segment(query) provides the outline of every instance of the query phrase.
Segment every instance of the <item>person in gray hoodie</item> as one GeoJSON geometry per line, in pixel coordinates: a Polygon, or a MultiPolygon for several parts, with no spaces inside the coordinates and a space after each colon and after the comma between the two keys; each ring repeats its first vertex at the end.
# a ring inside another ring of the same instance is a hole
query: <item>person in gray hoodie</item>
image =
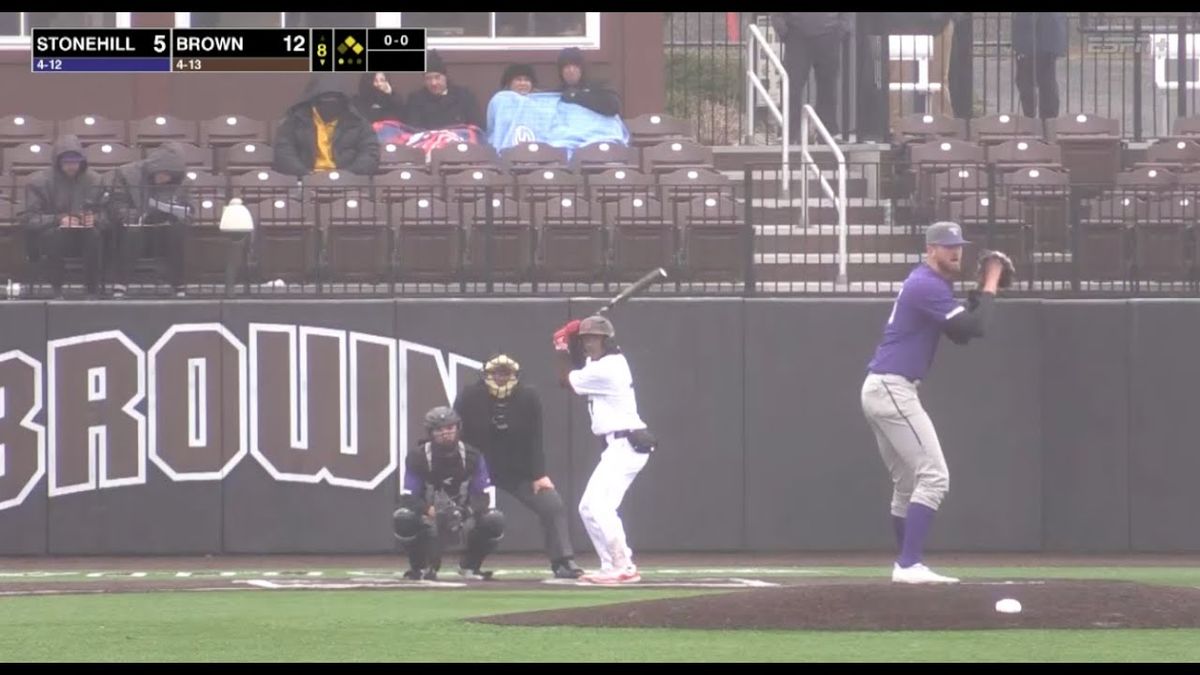
{"type": "Polygon", "coordinates": [[[33,176],[26,188],[21,221],[24,227],[27,254],[31,261],[37,262],[45,258],[47,275],[56,297],[61,297],[65,272],[64,253],[68,248],[81,250],[85,274],[85,283],[88,295],[97,293],[102,251],[99,210],[100,184],[94,173],[90,171],[79,140],[75,135],[66,134],[57,139],[53,152],[54,164],[33,176]]]}
{"type": "Polygon", "coordinates": [[[816,112],[831,135],[838,135],[840,131],[838,116],[838,84],[843,38],[853,30],[852,13],[842,12],[790,12],[771,14],[772,25],[784,44],[784,64],[790,80],[789,124],[797,133],[800,127],[801,112],[810,69],[816,73],[816,112]]]}
{"type": "Polygon", "coordinates": [[[152,229],[164,231],[168,280],[178,297],[184,293],[184,249],[187,231],[194,209],[185,183],[186,164],[179,143],[170,141],[153,150],[146,159],[129,163],[114,170],[103,197],[111,230],[109,246],[115,258],[117,279],[114,288],[114,297],[123,297],[135,264],[145,250],[145,234],[148,226],[160,226],[152,229]]]}

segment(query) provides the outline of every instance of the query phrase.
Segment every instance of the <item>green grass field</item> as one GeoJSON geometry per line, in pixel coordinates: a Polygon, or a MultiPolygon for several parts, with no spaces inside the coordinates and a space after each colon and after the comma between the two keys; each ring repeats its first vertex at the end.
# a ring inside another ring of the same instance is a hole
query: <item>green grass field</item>
{"type": "MultiPolygon", "coordinates": [[[[252,591],[0,597],[0,661],[729,661],[1200,661],[1200,630],[862,632],[723,631],[500,627],[469,622],[468,618],[530,610],[574,607],[696,594],[687,590],[616,589],[584,592],[568,590],[339,591],[252,591]]],[[[1117,579],[1185,586],[1200,586],[1200,569],[1141,567],[1109,568],[1053,568],[946,568],[965,577],[1019,577],[1117,579]]],[[[842,575],[879,575],[878,568],[821,568],[842,575]]]]}

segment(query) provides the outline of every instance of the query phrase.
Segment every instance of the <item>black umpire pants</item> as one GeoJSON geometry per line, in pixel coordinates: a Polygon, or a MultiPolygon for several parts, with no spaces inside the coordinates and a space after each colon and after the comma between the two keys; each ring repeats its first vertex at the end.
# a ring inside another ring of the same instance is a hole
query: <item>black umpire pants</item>
{"type": "Polygon", "coordinates": [[[534,494],[531,482],[523,481],[517,486],[506,485],[500,487],[538,515],[544,534],[544,544],[547,557],[553,563],[564,558],[572,558],[574,554],[569,535],[564,502],[557,490],[545,490],[539,493],[534,494]]]}
{"type": "Polygon", "coordinates": [[[838,114],[838,78],[841,64],[842,38],[840,33],[815,36],[789,35],[784,42],[784,64],[790,80],[789,122],[793,132],[793,139],[799,132],[805,91],[811,69],[815,73],[816,87],[816,103],[814,107],[821,120],[832,136],[840,133],[838,114]]]}
{"type": "Polygon", "coordinates": [[[1039,117],[1043,119],[1056,118],[1059,114],[1059,95],[1056,70],[1057,57],[1047,53],[1041,53],[1034,56],[1017,55],[1016,64],[1016,83],[1020,97],[1023,114],[1028,117],[1039,117]]]}

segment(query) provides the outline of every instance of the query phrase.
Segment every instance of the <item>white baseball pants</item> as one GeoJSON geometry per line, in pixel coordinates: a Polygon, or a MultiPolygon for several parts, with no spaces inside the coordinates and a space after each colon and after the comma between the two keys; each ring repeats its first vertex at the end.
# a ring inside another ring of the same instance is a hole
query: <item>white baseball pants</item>
{"type": "Polygon", "coordinates": [[[625,533],[618,509],[630,485],[648,461],[650,454],[636,452],[626,438],[615,438],[610,435],[607,439],[607,446],[584,491],[579,506],[579,512],[590,539],[600,559],[602,571],[632,564],[633,551],[628,547],[625,533]]]}

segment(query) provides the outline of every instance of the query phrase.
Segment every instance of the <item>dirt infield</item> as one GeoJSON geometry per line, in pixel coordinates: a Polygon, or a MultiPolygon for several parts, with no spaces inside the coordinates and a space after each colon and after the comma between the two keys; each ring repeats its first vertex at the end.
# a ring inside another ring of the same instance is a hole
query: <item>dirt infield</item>
{"type": "Polygon", "coordinates": [[[1165,587],[1125,582],[1087,581],[1046,581],[1042,582],[978,582],[947,586],[907,586],[882,583],[822,583],[673,599],[636,602],[577,609],[522,613],[483,618],[481,622],[505,625],[726,629],[882,630],[961,630],[1065,628],[1200,628],[1200,589],[1165,587]],[[1024,606],[1019,614],[1002,614],[995,610],[995,603],[1002,598],[1015,598],[1024,606]]]}

